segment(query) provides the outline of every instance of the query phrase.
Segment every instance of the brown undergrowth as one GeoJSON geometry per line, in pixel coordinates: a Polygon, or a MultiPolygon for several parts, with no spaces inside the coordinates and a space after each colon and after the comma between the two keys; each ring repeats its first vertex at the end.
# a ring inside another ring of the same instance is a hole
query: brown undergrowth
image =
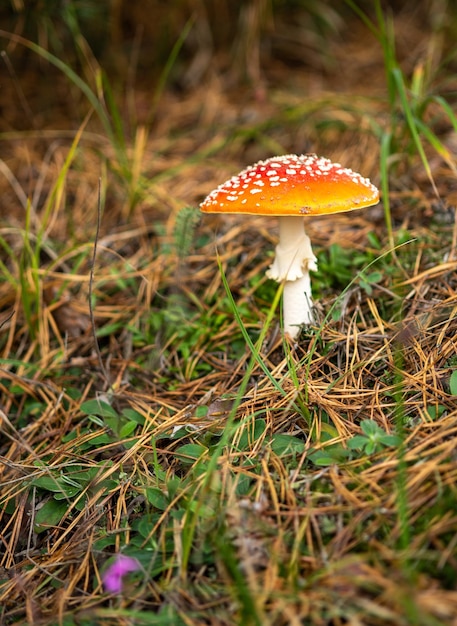
{"type": "MultiPolygon", "coordinates": [[[[457,623],[456,554],[457,300],[454,131],[443,117],[432,126],[450,151],[446,158],[427,150],[438,198],[417,156],[391,155],[398,163],[389,191],[395,250],[390,249],[382,206],[336,218],[312,220],[306,226],[319,257],[320,271],[314,278],[317,321],[293,346],[281,337],[276,287],[264,277],[276,240],[275,219],[208,217],[181,225],[183,207],[196,206],[211,189],[246,164],[274,153],[318,151],[370,176],[379,185],[379,139],[372,127],[389,125],[389,112],[378,77],[365,92],[358,79],[368,71],[362,60],[353,75],[354,95],[312,70],[305,81],[298,71],[293,87],[277,79],[278,66],[265,73],[273,86],[262,96],[244,88],[227,95],[220,80],[210,80],[204,101],[198,91],[164,93],[153,126],[140,127],[125,150],[132,178],[123,181],[119,154],[100,129],[94,116],[78,131],[4,131],[1,228],[0,495],[0,619],[6,624],[197,624],[428,625],[457,623]],[[109,597],[102,588],[103,568],[118,551],[137,557],[142,569],[126,582],[120,597],[109,597]],[[94,254],[99,209],[102,219],[94,254]]],[[[382,61],[371,49],[364,62],[382,69],[382,61]]],[[[358,47],[353,39],[340,45],[343,54],[358,47]]]]}

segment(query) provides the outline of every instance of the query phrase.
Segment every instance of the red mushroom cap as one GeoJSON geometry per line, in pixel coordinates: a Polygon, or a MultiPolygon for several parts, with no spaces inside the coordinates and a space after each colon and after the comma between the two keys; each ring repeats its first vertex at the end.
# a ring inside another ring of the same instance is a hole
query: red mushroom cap
{"type": "Polygon", "coordinates": [[[374,205],[379,201],[379,191],[368,179],[353,171],[325,158],[314,155],[286,155],[271,158],[251,166],[229,180],[210,193],[200,206],[201,210],[208,213],[232,213],[281,216],[320,215],[342,212],[374,205]]]}

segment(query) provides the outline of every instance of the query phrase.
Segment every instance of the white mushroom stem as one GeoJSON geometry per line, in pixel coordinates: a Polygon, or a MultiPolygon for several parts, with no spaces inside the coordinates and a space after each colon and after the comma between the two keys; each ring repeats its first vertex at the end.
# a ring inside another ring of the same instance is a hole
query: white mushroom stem
{"type": "Polygon", "coordinates": [[[275,259],[266,274],[266,276],[280,282],[285,280],[283,296],[283,314],[284,330],[292,339],[297,336],[302,325],[311,323],[313,321],[311,288],[309,270],[317,270],[317,260],[312,251],[309,237],[305,234],[303,217],[297,216],[279,217],[279,242],[275,251],[275,259]]]}

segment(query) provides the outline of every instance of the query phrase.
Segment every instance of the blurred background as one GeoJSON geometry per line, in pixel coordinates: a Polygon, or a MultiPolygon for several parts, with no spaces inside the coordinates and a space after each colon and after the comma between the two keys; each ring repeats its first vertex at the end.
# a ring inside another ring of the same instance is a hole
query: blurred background
{"type": "MultiPolygon", "coordinates": [[[[58,71],[33,51],[23,45],[20,37],[34,42],[66,63],[85,79],[92,82],[98,64],[102,67],[116,93],[134,88],[144,93],[153,93],[165,83],[177,93],[220,83],[219,87],[227,93],[239,96],[238,88],[249,86],[255,98],[262,100],[269,85],[283,83],[312,71],[335,90],[342,89],[356,68],[366,90],[368,80],[374,86],[385,78],[373,70],[375,39],[355,13],[363,13],[376,22],[376,3],[369,0],[359,0],[354,4],[340,0],[155,0],[5,0],[0,7],[0,21],[3,31],[2,92],[6,94],[18,77],[28,103],[38,92],[43,115],[46,108],[59,102],[68,107],[68,86],[61,93],[52,78],[58,71]]],[[[395,21],[397,53],[406,73],[413,71],[418,62],[438,63],[445,59],[455,64],[454,42],[457,36],[456,10],[445,0],[392,1],[379,3],[385,14],[395,21]],[[441,49],[435,50],[439,40],[434,36],[434,50],[429,49],[427,40],[438,32],[441,49]]],[[[26,111],[8,107],[8,101],[2,99],[4,129],[6,119],[16,127],[28,124],[26,111]]],[[[138,95],[136,113],[142,123],[152,120],[154,107],[138,95]]],[[[81,95],[75,92],[73,106],[77,108],[81,95]]]]}

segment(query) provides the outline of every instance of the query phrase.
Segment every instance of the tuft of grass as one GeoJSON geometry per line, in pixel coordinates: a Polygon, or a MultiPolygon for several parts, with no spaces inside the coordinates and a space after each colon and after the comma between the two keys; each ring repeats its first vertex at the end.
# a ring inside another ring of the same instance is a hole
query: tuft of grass
{"type": "MultiPolygon", "coordinates": [[[[346,0],[347,4],[351,7],[377,39],[383,52],[390,120],[388,126],[381,129],[380,142],[380,162],[381,184],[385,220],[391,247],[394,248],[394,243],[390,202],[390,170],[394,175],[400,159],[409,159],[413,153],[418,155],[435,196],[439,198],[440,194],[435,182],[430,164],[430,155],[425,146],[431,147],[434,153],[444,160],[454,172],[456,167],[451,153],[427,119],[431,118],[444,119],[455,129],[457,119],[453,110],[442,96],[434,92],[433,80],[436,76],[431,67],[426,67],[426,61],[420,61],[416,66],[411,77],[407,77],[397,58],[395,29],[393,19],[383,8],[379,0],[374,3],[376,18],[376,23],[352,0],[346,0]],[[430,109],[437,109],[434,113],[430,116],[430,109]]],[[[438,32],[444,28],[444,12],[434,26],[438,32]]],[[[429,46],[432,50],[436,41],[436,37],[431,37],[429,46]]],[[[431,53],[424,58],[432,58],[431,53]]]]}

